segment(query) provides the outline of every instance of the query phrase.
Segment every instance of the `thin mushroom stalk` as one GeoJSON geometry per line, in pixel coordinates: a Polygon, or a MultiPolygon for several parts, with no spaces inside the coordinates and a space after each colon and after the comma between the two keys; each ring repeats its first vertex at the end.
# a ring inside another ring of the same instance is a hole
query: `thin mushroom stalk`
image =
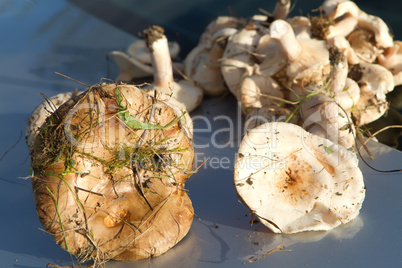
{"type": "Polygon", "coordinates": [[[164,31],[161,27],[155,26],[148,30],[144,31],[145,37],[146,42],[151,54],[151,59],[152,65],[154,72],[154,86],[160,87],[171,90],[174,81],[173,76],[173,72],[169,50],[168,41],[164,33],[164,31]]]}
{"type": "Polygon", "coordinates": [[[153,26],[144,31],[145,39],[151,55],[151,59],[153,68],[154,82],[155,89],[160,92],[167,98],[173,97],[183,104],[188,112],[190,112],[196,108],[200,103],[204,94],[201,89],[185,79],[178,82],[174,82],[172,62],[170,56],[168,42],[163,30],[164,29],[158,26],[153,26]]]}

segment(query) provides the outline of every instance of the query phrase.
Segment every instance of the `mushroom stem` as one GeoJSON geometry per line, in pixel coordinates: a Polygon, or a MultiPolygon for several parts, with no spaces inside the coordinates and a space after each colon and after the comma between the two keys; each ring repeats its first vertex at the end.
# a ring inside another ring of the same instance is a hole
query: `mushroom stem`
{"type": "Polygon", "coordinates": [[[290,8],[291,2],[290,0],[277,0],[277,2],[275,8],[273,12],[273,16],[275,20],[280,19],[284,19],[288,16],[290,8]]]}
{"type": "Polygon", "coordinates": [[[282,48],[284,53],[288,60],[292,61],[296,60],[299,56],[302,50],[302,48],[295,36],[294,32],[290,24],[283,20],[275,20],[270,27],[270,33],[271,37],[278,40],[282,48]]]}
{"type": "Polygon", "coordinates": [[[160,87],[166,88],[171,90],[172,83],[174,82],[173,77],[172,61],[171,60],[169,50],[168,41],[164,33],[164,29],[159,26],[151,26],[150,28],[144,31],[145,40],[151,54],[151,58],[152,64],[154,71],[154,82],[155,86],[160,87]]]}

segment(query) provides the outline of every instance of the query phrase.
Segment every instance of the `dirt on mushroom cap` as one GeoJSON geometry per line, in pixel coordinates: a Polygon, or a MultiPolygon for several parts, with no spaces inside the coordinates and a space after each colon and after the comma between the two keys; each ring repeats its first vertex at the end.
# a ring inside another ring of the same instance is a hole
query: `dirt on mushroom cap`
{"type": "Polygon", "coordinates": [[[234,181],[239,197],[261,221],[275,233],[293,233],[312,230],[329,230],[343,223],[347,223],[358,216],[365,194],[363,178],[355,155],[341,146],[337,145],[326,139],[309,133],[297,125],[287,123],[276,122],[264,124],[248,132],[241,143],[235,165],[235,174],[234,181]]]}
{"type": "Polygon", "coordinates": [[[111,259],[130,260],[160,255],[172,247],[186,235],[191,225],[193,214],[193,210],[190,199],[184,189],[184,184],[191,171],[194,153],[190,140],[185,133],[178,117],[173,109],[133,86],[125,85],[103,84],[93,86],[89,90],[65,103],[48,118],[36,138],[31,154],[34,173],[33,182],[34,198],[39,218],[45,229],[62,248],[77,256],[81,261],[92,260],[98,263],[111,259]]]}

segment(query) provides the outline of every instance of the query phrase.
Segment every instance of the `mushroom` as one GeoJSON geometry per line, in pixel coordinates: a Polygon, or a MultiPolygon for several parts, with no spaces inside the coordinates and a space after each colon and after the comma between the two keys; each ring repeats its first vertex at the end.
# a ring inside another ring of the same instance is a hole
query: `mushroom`
{"type": "Polygon", "coordinates": [[[401,46],[402,48],[402,42],[400,41],[394,41],[394,46],[389,48],[385,50],[383,54],[381,54],[377,57],[379,64],[380,64],[390,70],[394,76],[394,80],[395,86],[400,85],[402,84],[402,51],[401,46]]]}
{"type": "MultiPolygon", "coordinates": [[[[137,40],[131,44],[127,50],[127,53],[120,51],[112,51],[109,55],[110,58],[114,60],[120,69],[120,73],[116,79],[118,81],[130,82],[134,79],[148,77],[152,76],[153,70],[151,64],[151,56],[147,48],[144,40],[137,40]]],[[[169,49],[171,58],[176,58],[180,51],[180,45],[176,42],[169,42],[169,49]]]]}
{"type": "Polygon", "coordinates": [[[220,71],[220,60],[223,54],[224,49],[222,47],[219,43],[214,43],[214,44],[209,51],[206,47],[200,46],[195,47],[187,56],[185,61],[184,74],[188,77],[193,80],[196,85],[203,89],[206,94],[214,96],[219,96],[227,90],[222,74],[220,71]]]}
{"type": "Polygon", "coordinates": [[[358,21],[355,17],[349,16],[347,16],[341,20],[333,25],[329,25],[328,30],[328,32],[325,38],[328,39],[338,36],[342,36],[345,37],[349,35],[350,33],[354,31],[358,23],[358,21]]]}
{"type": "Polygon", "coordinates": [[[277,0],[277,2],[275,6],[275,8],[272,15],[273,15],[274,20],[281,19],[285,19],[288,15],[290,10],[291,2],[290,0],[277,0]]]}
{"type": "Polygon", "coordinates": [[[358,8],[358,7],[354,2],[346,0],[347,1],[333,0],[327,0],[323,3],[322,7],[324,11],[329,18],[334,20],[338,18],[351,16],[357,19],[357,27],[370,31],[374,36],[375,41],[377,46],[381,48],[387,48],[393,46],[393,38],[387,26],[383,20],[379,17],[367,14],[358,8]]]}
{"type": "Polygon", "coordinates": [[[186,57],[184,67],[184,74],[188,77],[193,80],[196,85],[203,89],[206,94],[214,96],[218,96],[227,91],[227,88],[224,81],[223,76],[220,70],[221,68],[221,61],[226,45],[228,37],[238,32],[238,30],[234,28],[223,28],[213,33],[212,32],[205,32],[203,35],[206,40],[206,34],[208,33],[212,34],[212,37],[208,37],[208,42],[204,41],[197,45],[186,57]]]}
{"type": "Polygon", "coordinates": [[[377,56],[381,54],[381,50],[378,49],[372,41],[372,33],[363,29],[357,29],[351,33],[347,38],[356,55],[362,60],[366,62],[372,63],[376,60],[377,56]]]}
{"type": "Polygon", "coordinates": [[[276,233],[295,233],[305,231],[329,230],[337,226],[351,221],[357,217],[365,196],[365,188],[362,174],[358,166],[358,161],[356,155],[342,147],[324,138],[309,133],[297,125],[280,122],[273,122],[264,124],[246,133],[241,143],[236,159],[234,170],[234,182],[239,198],[262,223],[276,233]]]}
{"type": "Polygon", "coordinates": [[[323,79],[328,71],[329,61],[329,55],[325,43],[325,41],[321,40],[303,38],[297,39],[290,24],[283,20],[276,20],[271,24],[270,31],[270,36],[278,41],[282,49],[283,55],[289,60],[289,65],[286,70],[286,74],[289,80],[302,86],[313,83],[319,85],[323,85],[323,79]]]}
{"type": "Polygon", "coordinates": [[[257,59],[260,63],[258,66],[258,73],[267,76],[273,76],[281,70],[286,66],[287,62],[286,58],[281,55],[281,49],[280,45],[276,39],[272,38],[269,34],[264,34],[259,40],[258,45],[256,48],[255,54],[257,59]]]}
{"type": "Polygon", "coordinates": [[[341,91],[332,92],[329,94],[344,110],[348,112],[352,110],[356,105],[358,102],[360,98],[360,89],[358,85],[353,79],[347,78],[346,77],[346,81],[344,89],[341,91]]]}
{"type": "Polygon", "coordinates": [[[388,107],[388,104],[386,100],[386,94],[394,89],[394,78],[391,72],[384,67],[378,64],[373,64],[361,62],[359,66],[361,73],[361,78],[357,81],[360,86],[361,91],[359,100],[352,112],[358,126],[367,124],[379,118],[384,114],[388,107]]]}
{"type": "Polygon", "coordinates": [[[336,36],[330,39],[327,39],[327,46],[331,47],[332,46],[336,47],[338,50],[342,52],[347,59],[349,65],[355,65],[359,63],[360,61],[359,57],[358,57],[348,41],[345,37],[341,36],[336,36]]]}
{"type": "Polygon", "coordinates": [[[173,97],[185,105],[187,111],[190,112],[196,108],[201,102],[203,94],[202,90],[189,81],[183,80],[176,82],[174,81],[173,76],[172,64],[169,52],[168,42],[163,30],[164,29],[158,26],[153,26],[144,31],[145,39],[151,55],[154,79],[154,86],[159,93],[166,99],[173,97]]]}
{"type": "Polygon", "coordinates": [[[221,71],[224,78],[225,82],[229,89],[231,93],[235,95],[238,86],[244,77],[253,74],[254,66],[253,68],[254,62],[252,54],[260,37],[257,31],[253,28],[249,29],[246,27],[235,34],[229,37],[225,50],[222,57],[221,66],[221,71]]]}
{"type": "Polygon", "coordinates": [[[296,17],[289,18],[286,20],[291,26],[293,30],[294,34],[297,39],[306,38],[308,39],[311,38],[311,22],[309,18],[302,16],[294,16],[296,17]]]}
{"type": "Polygon", "coordinates": [[[245,77],[239,85],[237,95],[240,102],[243,113],[246,114],[253,108],[259,108],[269,106],[279,106],[281,102],[285,99],[284,93],[282,92],[281,87],[275,80],[268,76],[258,75],[252,75],[254,76],[245,77]]]}
{"type": "Polygon", "coordinates": [[[208,25],[204,31],[201,36],[198,44],[208,48],[211,47],[214,42],[218,36],[226,36],[234,34],[237,30],[241,28],[246,24],[246,20],[237,17],[225,16],[219,16],[214,20],[210,23],[208,25]]]}
{"type": "Polygon", "coordinates": [[[355,136],[352,127],[352,121],[350,117],[350,111],[346,111],[336,102],[331,98],[323,94],[318,94],[304,100],[306,101],[301,106],[301,117],[303,121],[303,128],[312,133],[329,140],[346,148],[351,148],[354,144],[354,140],[355,136]]]}

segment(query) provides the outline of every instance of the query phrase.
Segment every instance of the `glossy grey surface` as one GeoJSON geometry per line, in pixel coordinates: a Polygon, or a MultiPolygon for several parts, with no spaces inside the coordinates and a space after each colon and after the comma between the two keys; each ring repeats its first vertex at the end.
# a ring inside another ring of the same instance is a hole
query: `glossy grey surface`
{"type": "MultiPolygon", "coordinates": [[[[219,169],[210,161],[188,180],[187,185],[197,216],[187,237],[167,253],[157,258],[130,262],[109,262],[106,267],[239,267],[247,266],[258,267],[400,267],[402,263],[402,177],[401,173],[389,174],[374,172],[361,162],[367,188],[366,198],[358,220],[329,232],[318,232],[284,236],[273,234],[259,223],[250,226],[250,218],[247,208],[238,201],[233,184],[233,163],[242,132],[236,102],[232,96],[206,99],[200,107],[190,115],[195,119],[195,143],[209,145],[196,151],[198,165],[205,158],[228,159],[228,164],[219,169]],[[249,257],[262,255],[280,244],[283,238],[285,248],[293,251],[279,251],[253,264],[248,263],[249,257]],[[196,120],[201,115],[208,118],[212,125],[211,131],[201,132],[205,127],[202,120],[196,120]],[[230,127],[235,129],[234,136],[225,131],[211,136],[213,130],[230,127]],[[232,127],[225,118],[235,119],[232,127]],[[222,148],[217,149],[212,142],[222,148]]],[[[30,179],[24,179],[29,173],[29,155],[24,139],[12,147],[23,133],[24,125],[31,112],[42,100],[39,92],[50,96],[75,89],[84,90],[83,86],[55,74],[60,72],[89,85],[100,82],[107,74],[110,66],[109,78],[116,77],[117,68],[106,60],[107,53],[116,49],[125,49],[135,38],[133,34],[121,30],[68,2],[51,0],[33,1],[2,0],[0,4],[0,60],[0,155],[12,148],[0,161],[0,267],[43,267],[49,262],[61,265],[72,265],[69,254],[60,249],[45,232],[41,231],[33,203],[30,179]]],[[[402,153],[379,144],[371,143],[370,147],[377,159],[369,162],[376,167],[383,169],[401,168],[402,153]]],[[[398,21],[397,11],[386,5],[380,7],[370,3],[365,6],[367,12],[376,13],[394,23],[398,21]]],[[[243,15],[244,4],[232,4],[238,15],[247,16],[260,6],[250,7],[243,15]]],[[[219,9],[208,12],[205,16],[212,18],[218,15],[219,9]]],[[[309,1],[308,9],[318,6],[320,2],[309,1]]],[[[156,16],[155,23],[163,23],[163,17],[156,16]]],[[[186,17],[185,9],[174,15],[186,17]]],[[[202,1],[203,5],[208,6],[212,2],[202,1]]],[[[272,7],[272,0],[271,5],[264,3],[265,9],[272,7]]],[[[395,32],[397,39],[401,39],[402,35],[395,32]]],[[[183,27],[189,31],[186,23],[183,27]]]]}

